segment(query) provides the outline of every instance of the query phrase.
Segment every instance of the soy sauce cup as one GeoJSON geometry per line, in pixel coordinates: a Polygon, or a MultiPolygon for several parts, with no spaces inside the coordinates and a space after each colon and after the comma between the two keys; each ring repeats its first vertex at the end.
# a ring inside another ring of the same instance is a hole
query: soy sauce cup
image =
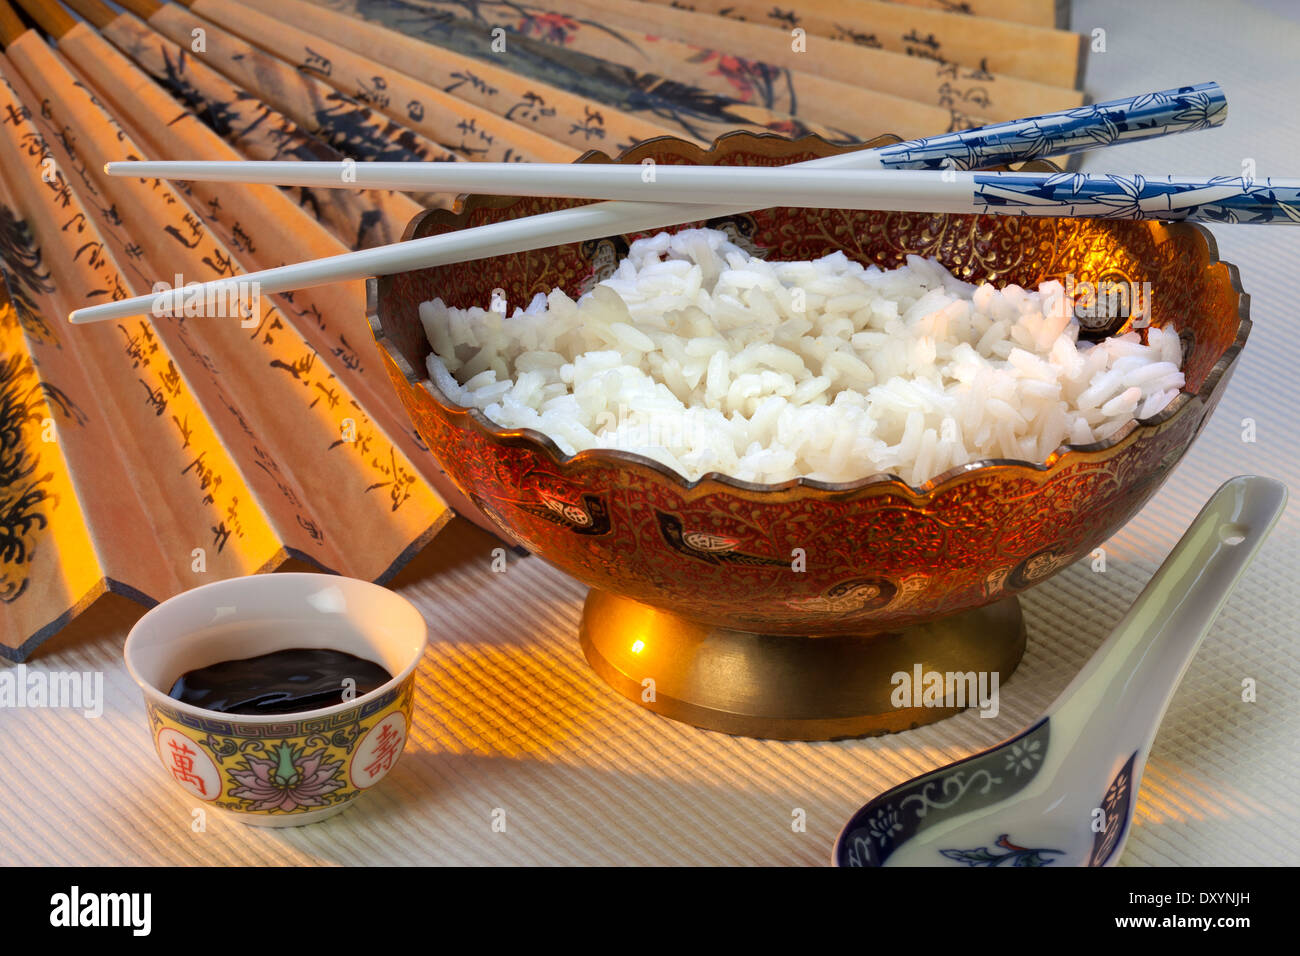
{"type": "Polygon", "coordinates": [[[130,631],[123,650],[127,669],[143,692],[150,736],[165,770],[191,799],[235,815],[243,823],[258,826],[295,826],[316,822],[338,813],[392,770],[405,744],[410,723],[415,672],[426,647],[427,627],[419,611],[399,595],[369,582],[326,574],[278,573],[229,579],[183,592],[148,611],[130,631]],[[341,683],[339,703],[320,709],[277,715],[226,714],[171,699],[169,692],[178,677],[195,668],[297,648],[340,650],[382,665],[393,677],[370,692],[348,699],[348,687],[341,683]]]}

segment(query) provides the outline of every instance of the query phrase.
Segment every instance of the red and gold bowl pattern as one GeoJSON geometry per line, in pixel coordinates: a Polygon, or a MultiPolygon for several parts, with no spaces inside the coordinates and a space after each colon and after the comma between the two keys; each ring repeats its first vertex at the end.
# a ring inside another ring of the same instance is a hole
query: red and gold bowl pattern
{"type": "MultiPolygon", "coordinates": [[[[1046,280],[1151,282],[1151,325],[1176,327],[1184,342],[1186,387],[1168,408],[1098,444],[1060,447],[1045,464],[998,459],[957,467],[917,487],[888,474],[836,485],[803,479],[763,486],[712,474],[693,482],[644,456],[617,450],[591,450],[568,457],[537,430],[499,428],[479,412],[454,405],[427,380],[429,351],[417,307],[435,296],[454,306],[486,306],[497,288],[514,304],[558,286],[574,297],[608,272],[638,233],[372,279],[371,322],[388,370],[413,423],[448,475],[510,538],[586,584],[712,625],[773,634],[869,633],[892,630],[981,606],[1028,588],[1089,553],[1121,527],[1155,492],[1189,447],[1221,396],[1251,326],[1235,266],[1220,261],[1210,233],[1190,224],[774,208],[712,222],[777,259],[813,259],[839,250],[859,261],[894,268],[909,254],[934,256],[961,278],[1034,287],[1046,280]]],[[[709,151],[669,138],[643,142],[617,161],[780,166],[841,151],[815,137],[793,140],[740,133],[721,138],[709,151]]],[[[459,214],[433,209],[412,222],[406,236],[416,238],[574,206],[575,200],[471,196],[459,214]]],[[[609,162],[601,153],[583,161],[609,162]]]]}

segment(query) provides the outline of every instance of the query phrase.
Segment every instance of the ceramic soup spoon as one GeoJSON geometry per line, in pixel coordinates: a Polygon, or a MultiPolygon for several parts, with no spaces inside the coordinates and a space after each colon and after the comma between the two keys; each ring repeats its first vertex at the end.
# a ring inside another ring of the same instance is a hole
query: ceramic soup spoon
{"type": "Polygon", "coordinates": [[[913,779],[874,798],[854,815],[837,839],[832,860],[840,866],[1104,866],[1116,863],[1129,834],[1132,809],[1149,750],[1168,704],[1187,667],[1223,605],[1285,507],[1286,486],[1267,477],[1241,476],[1229,480],[1212,496],[1110,636],[1039,721],[1025,731],[988,750],[913,779]]]}

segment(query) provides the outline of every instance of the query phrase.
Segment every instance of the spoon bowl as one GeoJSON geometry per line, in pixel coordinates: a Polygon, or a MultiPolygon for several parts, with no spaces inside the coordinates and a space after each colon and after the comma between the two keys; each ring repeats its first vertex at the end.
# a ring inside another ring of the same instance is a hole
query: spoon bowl
{"type": "Polygon", "coordinates": [[[1134,800],[1150,748],[1165,711],[1187,667],[1226,600],[1282,512],[1288,495],[1283,483],[1255,476],[1240,476],[1227,481],[1208,501],[1113,632],[1037,723],[1001,744],[903,783],[868,802],[850,820],[836,841],[832,861],[839,866],[1106,866],[1115,864],[1128,837],[1134,800]]]}

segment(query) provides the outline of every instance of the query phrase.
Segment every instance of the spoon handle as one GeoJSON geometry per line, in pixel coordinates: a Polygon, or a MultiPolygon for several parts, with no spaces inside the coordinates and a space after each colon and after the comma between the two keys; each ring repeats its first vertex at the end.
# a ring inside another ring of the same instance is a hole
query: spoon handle
{"type": "Polygon", "coordinates": [[[1145,760],[1166,709],[1186,669],[1228,597],[1284,509],[1287,498],[1286,486],[1276,480],[1255,476],[1238,476],[1227,481],[1207,502],[1108,639],[1049,709],[1054,734],[1076,739],[1086,733],[1091,742],[1123,755],[1137,752],[1139,764],[1145,760]]]}

